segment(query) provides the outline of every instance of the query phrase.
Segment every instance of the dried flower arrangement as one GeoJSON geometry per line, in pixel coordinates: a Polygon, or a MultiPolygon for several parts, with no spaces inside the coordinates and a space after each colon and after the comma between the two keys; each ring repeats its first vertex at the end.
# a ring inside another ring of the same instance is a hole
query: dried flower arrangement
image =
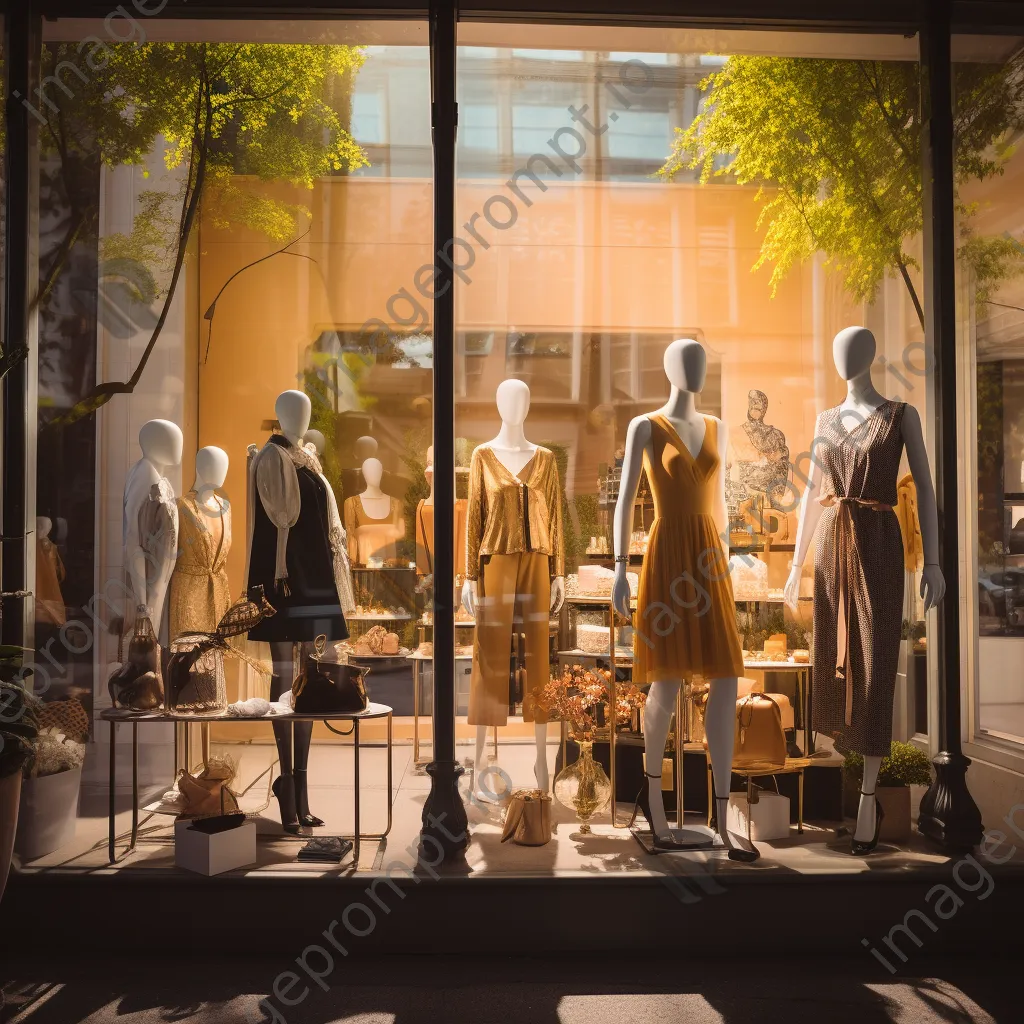
{"type": "MultiPolygon", "coordinates": [[[[607,724],[605,708],[609,700],[610,669],[586,669],[577,664],[565,668],[561,676],[551,678],[538,699],[538,704],[546,710],[549,718],[568,721],[576,738],[592,738],[599,726],[607,724]]],[[[629,725],[635,710],[642,708],[646,700],[646,694],[633,684],[624,682],[616,684],[616,726],[629,725]]]]}

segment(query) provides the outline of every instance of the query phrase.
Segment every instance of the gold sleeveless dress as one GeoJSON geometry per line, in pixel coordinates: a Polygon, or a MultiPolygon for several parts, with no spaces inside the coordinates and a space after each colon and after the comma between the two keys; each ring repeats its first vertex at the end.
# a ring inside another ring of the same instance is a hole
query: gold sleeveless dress
{"type": "Polygon", "coordinates": [[[644,464],[654,501],[654,517],[640,574],[634,638],[634,681],[638,684],[697,676],[709,679],[743,675],[742,650],[736,626],[734,599],[728,560],[712,516],[721,472],[716,420],[705,415],[706,429],[703,443],[696,457],[692,456],[667,418],[660,414],[651,414],[651,452],[644,451],[644,464]]]}
{"type": "Polygon", "coordinates": [[[185,632],[212,632],[231,604],[230,590],[226,566],[232,540],[230,504],[226,498],[216,496],[220,511],[208,510],[199,505],[195,489],[178,499],[178,556],[170,582],[169,631],[171,640],[185,632]]]}

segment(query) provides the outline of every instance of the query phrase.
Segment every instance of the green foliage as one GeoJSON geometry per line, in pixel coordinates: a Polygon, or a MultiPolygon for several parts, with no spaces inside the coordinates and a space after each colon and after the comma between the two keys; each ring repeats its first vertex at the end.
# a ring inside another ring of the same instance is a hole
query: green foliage
{"type": "MultiPolygon", "coordinates": [[[[877,782],[878,787],[899,787],[913,785],[930,785],[932,780],[931,765],[928,755],[909,742],[892,741],[889,755],[882,759],[877,782]]],[[[863,777],[863,758],[859,753],[849,752],[844,759],[843,770],[849,778],[856,780],[858,784],[863,777]]]]}
{"type": "Polygon", "coordinates": [[[43,80],[60,70],[62,86],[49,85],[40,109],[47,123],[40,133],[44,166],[56,166],[66,231],[44,268],[34,306],[45,302],[66,266],[69,253],[79,239],[98,232],[99,166],[140,165],[161,144],[171,187],[143,192],[131,232],[104,240],[102,258],[115,264],[138,263],[156,284],[155,294],[163,297],[162,312],[134,372],[128,380],[101,384],[50,426],[65,426],[92,413],[116,394],[132,392],[160,334],[181,272],[200,203],[205,204],[213,225],[247,228],[278,242],[296,234],[296,224],[310,213],[301,203],[238,187],[239,174],[307,190],[322,176],[351,171],[369,162],[348,130],[350,84],[366,58],[362,47],[231,43],[99,43],[87,54],[73,44],[48,44],[42,52],[43,80]]]}
{"type": "Polygon", "coordinates": [[[750,614],[737,608],[737,626],[744,650],[755,651],[763,650],[765,642],[771,635],[784,633],[787,638],[787,645],[790,650],[809,648],[808,634],[802,626],[786,618],[781,606],[761,603],[757,612],[750,614]]]}
{"type": "Polygon", "coordinates": [[[21,677],[22,648],[4,645],[0,649],[0,779],[20,773],[33,754],[36,737],[38,732],[35,711],[38,701],[23,685],[21,677]]]}
{"type": "MultiPolygon", "coordinates": [[[[685,169],[697,170],[702,184],[716,177],[758,186],[759,224],[766,228],[754,270],[770,264],[772,294],[792,268],[820,251],[831,268],[842,274],[847,292],[858,301],[871,301],[888,271],[901,274],[923,325],[924,314],[910,271],[918,266],[907,245],[923,227],[921,76],[914,63],[734,56],[701,84],[707,93],[703,110],[686,129],[677,128],[673,148],[659,175],[668,181],[685,169]]],[[[1001,65],[955,65],[955,171],[958,184],[999,174],[1010,151],[1008,143],[1022,125],[1022,57],[1001,65]]],[[[974,272],[979,298],[985,299],[996,284],[1022,269],[1020,248],[1006,239],[977,237],[969,228],[973,210],[959,203],[962,241],[959,256],[974,272]]]]}
{"type": "Polygon", "coordinates": [[[406,537],[412,540],[413,549],[410,558],[415,559],[415,536],[416,512],[419,502],[427,497],[430,489],[425,476],[427,449],[430,445],[431,430],[427,427],[404,429],[404,452],[402,460],[407,470],[407,475],[411,482],[404,499],[404,511],[406,526],[406,537]]]}
{"type": "Polygon", "coordinates": [[[324,435],[325,441],[324,450],[320,458],[323,472],[334,493],[340,512],[344,499],[341,467],[336,446],[336,417],[326,386],[314,372],[306,371],[304,381],[304,390],[311,402],[311,414],[309,427],[318,430],[324,435]]]}

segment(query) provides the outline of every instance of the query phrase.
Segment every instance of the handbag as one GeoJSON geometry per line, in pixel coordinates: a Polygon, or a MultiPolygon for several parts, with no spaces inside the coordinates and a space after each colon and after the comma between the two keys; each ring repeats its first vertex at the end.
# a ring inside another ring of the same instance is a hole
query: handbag
{"type": "Polygon", "coordinates": [[[365,711],[369,703],[364,682],[368,670],[353,665],[323,660],[326,647],[326,635],[319,635],[314,642],[314,651],[305,658],[303,669],[292,685],[293,707],[294,712],[300,714],[335,713],[359,713],[365,711]]]}
{"type": "Polygon", "coordinates": [[[229,787],[236,774],[235,764],[228,758],[217,758],[211,757],[199,774],[194,776],[187,769],[181,772],[176,785],[183,799],[179,818],[195,818],[216,817],[239,812],[237,798],[229,787]]]}
{"type": "Polygon", "coordinates": [[[552,800],[551,795],[538,789],[527,790],[522,789],[513,791],[505,816],[501,841],[505,842],[511,840],[519,845],[538,846],[546,844],[551,838],[551,812],[552,800]]]}
{"type": "MultiPolygon", "coordinates": [[[[108,691],[114,708],[121,710],[140,711],[152,711],[160,708],[165,700],[161,670],[161,650],[149,617],[143,616],[136,620],[126,656],[120,668],[111,675],[108,682],[108,691]]],[[[119,661],[122,654],[119,648],[119,661]]]]}
{"type": "Polygon", "coordinates": [[[768,695],[758,692],[753,692],[736,702],[736,722],[734,738],[733,768],[745,769],[764,767],[766,774],[785,765],[787,754],[787,748],[781,713],[778,703],[768,695]]]}

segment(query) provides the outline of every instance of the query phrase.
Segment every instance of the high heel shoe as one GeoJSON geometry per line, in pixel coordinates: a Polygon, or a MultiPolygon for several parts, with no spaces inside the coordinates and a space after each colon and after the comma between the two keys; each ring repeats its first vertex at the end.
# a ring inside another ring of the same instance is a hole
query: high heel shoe
{"type": "Polygon", "coordinates": [[[730,860],[746,863],[752,863],[759,859],[760,853],[756,848],[746,837],[727,830],[729,797],[716,797],[716,814],[718,831],[728,850],[728,856],[730,860]]]}
{"type": "MultiPolygon", "coordinates": [[[[884,818],[884,811],[877,797],[875,797],[875,814],[876,818],[874,835],[871,841],[860,841],[854,838],[851,844],[851,853],[856,856],[862,856],[873,851],[878,844],[882,822],[884,818]]],[[[874,796],[874,793],[868,793],[861,791],[860,796],[874,796]]]]}
{"type": "MultiPolygon", "coordinates": [[[[668,838],[660,837],[654,832],[650,808],[649,791],[649,786],[645,781],[638,795],[627,828],[633,830],[638,814],[642,811],[650,829],[653,848],[660,851],[692,849],[691,845],[678,841],[672,837],[668,838]]],[[[656,775],[644,771],[645,778],[650,780],[663,778],[660,774],[656,775]]]]}
{"type": "Polygon", "coordinates": [[[310,813],[308,805],[307,769],[294,769],[295,787],[295,800],[298,819],[300,824],[305,827],[319,827],[324,825],[324,821],[316,816],[310,813]]]}
{"type": "Polygon", "coordinates": [[[294,776],[290,775],[279,775],[273,784],[272,791],[278,800],[283,830],[289,834],[296,835],[300,833],[301,827],[297,814],[295,781],[294,776]]]}

